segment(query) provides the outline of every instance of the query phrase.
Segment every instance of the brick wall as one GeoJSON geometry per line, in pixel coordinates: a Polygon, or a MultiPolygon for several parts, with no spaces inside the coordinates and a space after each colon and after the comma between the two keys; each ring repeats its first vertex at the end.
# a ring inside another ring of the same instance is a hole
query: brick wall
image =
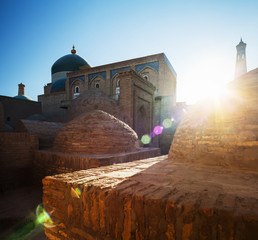
{"type": "Polygon", "coordinates": [[[24,184],[31,183],[33,170],[32,168],[33,160],[33,152],[38,149],[38,138],[36,134],[24,133],[0,133],[0,191],[5,191],[3,190],[11,189],[24,184]]]}
{"type": "Polygon", "coordinates": [[[5,130],[5,122],[4,111],[2,103],[0,101],[0,132],[5,130]]]}
{"type": "Polygon", "coordinates": [[[20,120],[17,124],[16,128],[15,129],[16,132],[25,132],[37,134],[39,138],[39,148],[41,149],[45,148],[49,148],[53,146],[54,140],[57,134],[64,124],[59,122],[35,121],[37,120],[20,120]]]}
{"type": "Polygon", "coordinates": [[[68,111],[68,120],[71,120],[83,113],[88,112],[95,110],[102,110],[118,118],[119,112],[118,106],[116,101],[108,97],[105,93],[100,90],[94,89],[92,89],[84,93],[77,98],[72,101],[71,102],[71,106],[69,106],[68,111]]]}
{"type": "Polygon", "coordinates": [[[41,103],[33,101],[31,101],[20,99],[9,97],[4,96],[0,96],[0,101],[2,102],[4,111],[5,122],[13,128],[16,126],[17,122],[21,119],[25,119],[34,114],[40,114],[42,113],[41,108],[41,103]]]}
{"type": "Polygon", "coordinates": [[[203,168],[181,164],[174,164],[165,156],[161,157],[116,165],[48,177],[43,180],[43,203],[53,219],[55,227],[45,229],[46,236],[50,239],[60,240],[83,239],[99,239],[104,240],[125,239],[136,239],[203,240],[258,239],[258,215],[257,174],[248,172],[232,171],[226,171],[222,169],[203,168]],[[74,193],[76,188],[81,189],[81,196],[74,193]]]}
{"type": "Polygon", "coordinates": [[[157,148],[145,148],[138,151],[127,153],[122,154],[102,155],[74,155],[68,154],[56,153],[49,151],[36,151],[34,159],[34,175],[36,182],[40,182],[46,176],[51,176],[57,174],[63,173],[67,173],[80,170],[94,168],[102,166],[111,165],[125,162],[129,162],[141,159],[158,156],[160,155],[160,150],[157,148]]]}
{"type": "Polygon", "coordinates": [[[243,76],[243,81],[234,81],[230,84],[232,88],[229,93],[217,99],[207,100],[198,104],[187,113],[177,129],[173,142],[170,149],[169,156],[174,161],[214,166],[223,166],[227,168],[247,169],[252,170],[258,170],[258,108],[257,110],[258,102],[257,96],[258,84],[258,76],[255,81],[252,77],[251,80],[243,76]]]}
{"type": "Polygon", "coordinates": [[[42,105],[42,112],[46,118],[50,121],[62,121],[66,118],[67,110],[62,108],[60,108],[61,104],[61,100],[62,101],[66,100],[66,96],[65,92],[55,92],[57,93],[52,93],[48,95],[40,95],[38,96],[38,100],[41,101],[42,105]]]}

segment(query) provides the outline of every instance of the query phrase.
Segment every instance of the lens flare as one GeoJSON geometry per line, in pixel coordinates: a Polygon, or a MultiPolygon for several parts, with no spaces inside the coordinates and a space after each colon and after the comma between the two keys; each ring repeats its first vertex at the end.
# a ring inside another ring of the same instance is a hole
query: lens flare
{"type": "Polygon", "coordinates": [[[150,136],[146,134],[147,135],[143,135],[141,139],[141,142],[144,144],[149,144],[151,140],[150,136]]]}
{"type": "Polygon", "coordinates": [[[172,125],[172,121],[171,120],[167,118],[167,120],[166,118],[163,122],[163,126],[166,128],[170,128],[172,125]]]}
{"type": "Polygon", "coordinates": [[[153,138],[157,135],[153,132],[151,132],[150,135],[151,138],[153,138]]]}
{"type": "Polygon", "coordinates": [[[78,189],[78,187],[74,189],[75,188],[71,187],[71,196],[74,198],[80,198],[81,194],[81,191],[79,187],[78,189]]]}
{"type": "Polygon", "coordinates": [[[75,190],[80,196],[81,194],[81,189],[77,187],[75,190]]]}
{"type": "Polygon", "coordinates": [[[163,127],[161,126],[156,126],[153,131],[156,135],[160,135],[162,133],[163,129],[163,127]]]}
{"type": "Polygon", "coordinates": [[[54,223],[50,216],[47,212],[43,207],[42,205],[38,205],[36,209],[36,217],[37,217],[36,221],[38,224],[42,224],[43,226],[47,228],[51,228],[55,227],[54,223]]]}

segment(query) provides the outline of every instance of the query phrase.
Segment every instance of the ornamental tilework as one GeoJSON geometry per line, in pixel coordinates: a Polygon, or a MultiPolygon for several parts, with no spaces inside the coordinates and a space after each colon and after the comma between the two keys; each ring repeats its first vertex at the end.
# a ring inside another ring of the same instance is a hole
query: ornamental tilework
{"type": "Polygon", "coordinates": [[[115,69],[110,71],[111,75],[110,73],[111,79],[112,79],[117,72],[123,70],[130,69],[129,65],[128,67],[126,67],[115,69]]]}
{"type": "Polygon", "coordinates": [[[102,71],[104,72],[100,72],[91,74],[88,75],[88,82],[90,83],[94,77],[98,76],[103,77],[106,81],[106,71],[102,71]]]}
{"type": "Polygon", "coordinates": [[[77,79],[79,79],[83,81],[84,83],[85,81],[85,79],[84,74],[83,76],[79,76],[75,77],[69,79],[69,85],[71,86],[72,83],[77,79]]]}
{"type": "Polygon", "coordinates": [[[141,70],[147,66],[149,66],[153,68],[158,72],[159,72],[159,62],[157,61],[153,62],[151,62],[138,65],[136,65],[136,72],[140,72],[141,70]]]}

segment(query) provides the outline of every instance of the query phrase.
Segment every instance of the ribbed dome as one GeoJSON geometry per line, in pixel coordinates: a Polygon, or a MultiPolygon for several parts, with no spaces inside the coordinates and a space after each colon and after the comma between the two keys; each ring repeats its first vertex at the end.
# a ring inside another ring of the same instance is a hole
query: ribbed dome
{"type": "Polygon", "coordinates": [[[79,70],[80,67],[85,65],[89,67],[91,67],[87,62],[87,61],[83,59],[83,58],[76,54],[69,54],[60,58],[52,65],[51,72],[53,74],[58,72],[69,71],[74,71],[79,70]]]}
{"type": "Polygon", "coordinates": [[[250,169],[248,170],[258,171],[258,98],[257,94],[258,88],[258,68],[242,76],[229,84],[229,93],[224,96],[216,100],[206,101],[197,105],[187,113],[178,128],[174,137],[169,153],[169,158],[176,162],[181,162],[205,165],[222,166],[225,168],[250,169]]]}
{"type": "Polygon", "coordinates": [[[51,93],[56,92],[65,91],[65,85],[66,77],[62,77],[64,78],[61,78],[55,81],[51,86],[50,91],[51,93]]]}
{"type": "Polygon", "coordinates": [[[138,138],[136,133],[129,126],[108,113],[98,110],[96,110],[89,113],[84,113],[70,122],[65,125],[59,132],[55,139],[53,150],[54,152],[85,154],[110,154],[130,152],[139,149],[138,142],[138,138]]]}

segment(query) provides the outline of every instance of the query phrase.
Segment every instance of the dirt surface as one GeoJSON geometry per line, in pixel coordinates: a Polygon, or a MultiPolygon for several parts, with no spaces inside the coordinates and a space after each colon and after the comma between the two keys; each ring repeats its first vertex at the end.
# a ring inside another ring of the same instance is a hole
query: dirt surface
{"type": "Polygon", "coordinates": [[[44,232],[43,226],[36,223],[36,210],[37,206],[41,203],[42,195],[42,190],[40,186],[31,186],[27,187],[23,187],[15,190],[10,190],[0,194],[0,239],[17,240],[41,240],[46,239],[44,232]]]}

